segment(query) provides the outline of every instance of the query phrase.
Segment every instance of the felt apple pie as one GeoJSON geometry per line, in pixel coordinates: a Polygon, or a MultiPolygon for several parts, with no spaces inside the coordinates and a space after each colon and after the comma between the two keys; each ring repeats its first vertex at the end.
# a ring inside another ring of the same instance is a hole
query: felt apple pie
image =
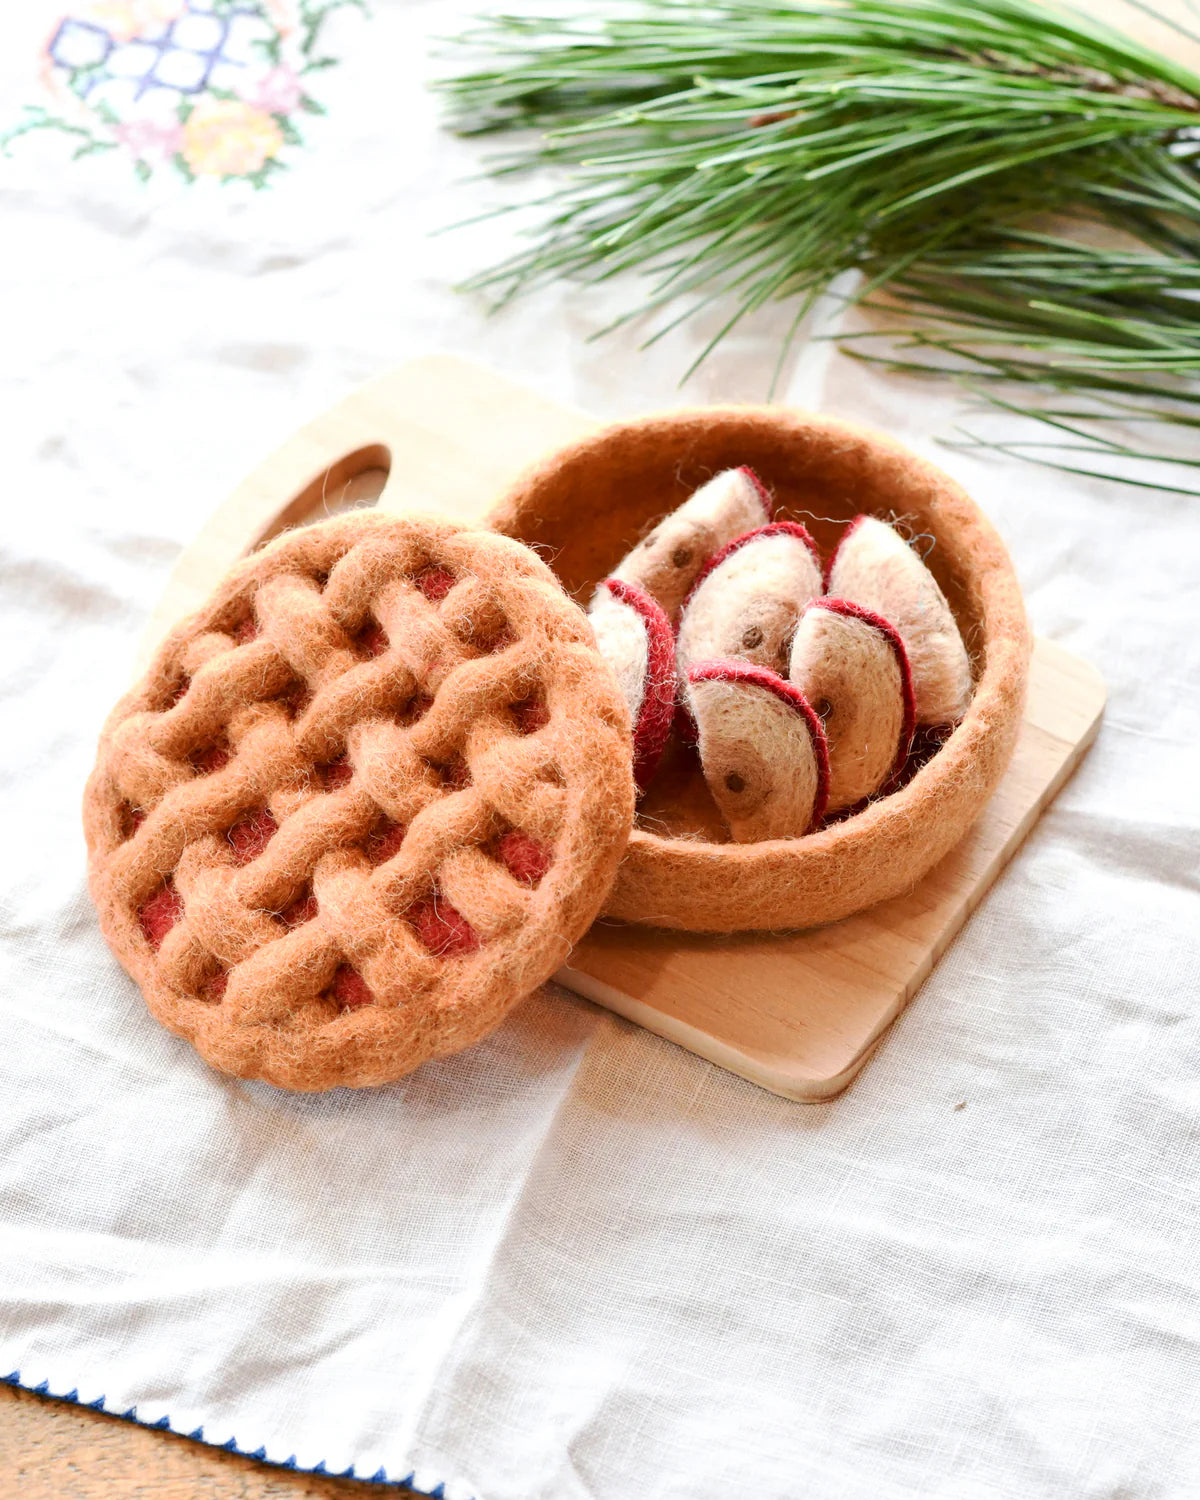
{"type": "Polygon", "coordinates": [[[84,802],[90,885],[105,936],[157,1017],[222,1071],[298,1089],[381,1084],[478,1040],[563,961],[605,900],[629,835],[634,801],[628,708],[584,617],[534,552],[505,537],[439,520],[357,514],[287,533],[234,568],[203,608],[168,635],[146,675],[109,716],[84,802]]]}

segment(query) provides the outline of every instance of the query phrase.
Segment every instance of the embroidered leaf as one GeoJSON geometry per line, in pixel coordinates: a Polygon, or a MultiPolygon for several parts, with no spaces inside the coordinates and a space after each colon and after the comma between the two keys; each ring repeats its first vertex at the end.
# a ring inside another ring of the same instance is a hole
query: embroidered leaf
{"type": "Polygon", "coordinates": [[[116,149],[117,142],[111,141],[105,141],[96,137],[91,137],[83,143],[72,153],[72,159],[77,160],[97,152],[116,149]]]}

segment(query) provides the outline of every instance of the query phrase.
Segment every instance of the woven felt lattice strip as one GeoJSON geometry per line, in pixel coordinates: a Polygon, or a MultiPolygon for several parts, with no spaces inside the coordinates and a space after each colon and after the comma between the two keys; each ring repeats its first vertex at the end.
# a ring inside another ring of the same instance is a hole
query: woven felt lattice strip
{"type": "Polygon", "coordinates": [[[84,803],[91,886],[106,937],[159,1018],[222,1070],[295,1088],[380,1084],[477,1039],[560,964],[603,903],[628,836],[633,806],[628,711],[583,617],[535,554],[508,539],[431,519],[358,515],[291,532],[235,568],[204,609],[170,634],[146,676],[109,717],[84,803]]]}

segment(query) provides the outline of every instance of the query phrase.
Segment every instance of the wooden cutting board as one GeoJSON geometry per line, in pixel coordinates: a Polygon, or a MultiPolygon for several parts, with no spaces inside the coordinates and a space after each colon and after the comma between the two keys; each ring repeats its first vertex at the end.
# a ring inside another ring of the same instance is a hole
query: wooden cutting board
{"type": "MultiPolygon", "coordinates": [[[[1097,732],[1107,695],[1095,668],[1046,640],[1035,644],[1026,714],[1012,763],[989,807],[967,838],[910,893],[833,925],[798,933],[705,937],[599,921],[555,977],[567,987],[777,1094],[805,1102],[826,1099],[841,1091],[854,1077],[1078,763],[1097,732]]],[[[386,511],[438,510],[465,520],[481,520],[510,481],[530,461],[599,425],[591,417],[551,402],[482,367],[441,355],[414,362],[369,383],[303,429],[236,488],[181,557],[142,641],[143,663],[172,623],[198,606],[234,561],[286,527],[373,502],[386,511]]]]}

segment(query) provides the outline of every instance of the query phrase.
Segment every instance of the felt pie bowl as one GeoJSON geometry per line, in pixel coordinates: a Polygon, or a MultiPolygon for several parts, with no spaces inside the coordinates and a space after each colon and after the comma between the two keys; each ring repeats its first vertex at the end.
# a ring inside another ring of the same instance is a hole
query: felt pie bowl
{"type": "Polygon", "coordinates": [[[972,660],[974,691],[967,713],[946,741],[900,789],[805,837],[741,844],[729,842],[693,757],[677,751],[662,768],[644,800],[604,914],[630,922],[701,932],[798,929],[828,923],[907,891],[952,850],[979,817],[1008,765],[1022,718],[1031,643],[1019,585],[1008,553],[991,523],[955,480],[887,436],[840,420],[771,405],[682,410],[608,426],[558,451],[524,473],[488,516],[489,525],[539,550],[571,593],[584,601],[638,539],[717,471],[750,465],[773,494],[776,519],[804,522],[828,558],[848,521],[864,512],[898,523],[921,543],[925,559],[951,606],[972,660]]]}

